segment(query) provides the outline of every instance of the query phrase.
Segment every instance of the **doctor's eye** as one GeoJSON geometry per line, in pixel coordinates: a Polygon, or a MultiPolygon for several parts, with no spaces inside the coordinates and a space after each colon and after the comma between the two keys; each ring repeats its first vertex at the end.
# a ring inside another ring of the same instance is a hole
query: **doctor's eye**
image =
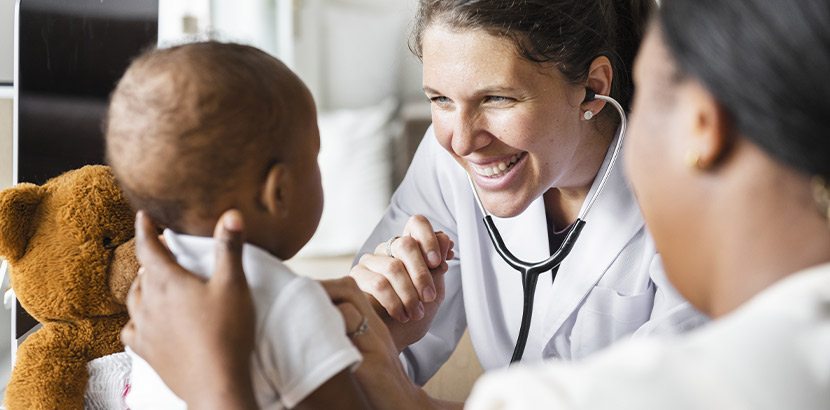
{"type": "Polygon", "coordinates": [[[447,97],[442,96],[439,96],[435,97],[431,97],[430,100],[433,103],[439,106],[447,106],[451,104],[452,100],[447,97]]]}
{"type": "Polygon", "coordinates": [[[515,99],[509,97],[499,96],[485,96],[485,101],[494,105],[501,105],[515,101],[515,99]]]}

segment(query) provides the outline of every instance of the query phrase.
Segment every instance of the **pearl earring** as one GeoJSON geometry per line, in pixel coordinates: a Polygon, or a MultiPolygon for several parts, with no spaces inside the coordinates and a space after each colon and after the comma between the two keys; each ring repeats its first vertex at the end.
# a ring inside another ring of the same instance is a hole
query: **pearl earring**
{"type": "Polygon", "coordinates": [[[589,120],[593,118],[593,114],[594,115],[592,111],[586,111],[583,116],[585,120],[589,120]]]}

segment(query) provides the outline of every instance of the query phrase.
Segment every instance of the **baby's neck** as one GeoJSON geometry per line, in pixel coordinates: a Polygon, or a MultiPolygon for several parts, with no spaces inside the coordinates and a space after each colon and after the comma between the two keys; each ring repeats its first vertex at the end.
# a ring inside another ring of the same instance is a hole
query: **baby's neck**
{"type": "MultiPolygon", "coordinates": [[[[272,255],[282,260],[287,259],[294,255],[286,255],[282,250],[282,241],[261,223],[253,218],[246,217],[243,213],[243,218],[245,222],[245,243],[256,246],[266,251],[272,255]]],[[[183,218],[184,223],[181,223],[174,231],[181,234],[205,237],[213,237],[218,218],[204,218],[200,220],[193,218],[183,218]]]]}

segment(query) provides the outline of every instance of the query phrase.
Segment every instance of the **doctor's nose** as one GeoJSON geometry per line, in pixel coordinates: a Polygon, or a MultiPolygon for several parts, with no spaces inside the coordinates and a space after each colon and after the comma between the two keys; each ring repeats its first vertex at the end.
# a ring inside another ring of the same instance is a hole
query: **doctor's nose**
{"type": "Polygon", "coordinates": [[[455,154],[462,157],[470,154],[488,145],[492,140],[492,135],[482,126],[484,121],[479,114],[470,110],[462,110],[457,112],[453,119],[452,135],[451,146],[455,154]]]}

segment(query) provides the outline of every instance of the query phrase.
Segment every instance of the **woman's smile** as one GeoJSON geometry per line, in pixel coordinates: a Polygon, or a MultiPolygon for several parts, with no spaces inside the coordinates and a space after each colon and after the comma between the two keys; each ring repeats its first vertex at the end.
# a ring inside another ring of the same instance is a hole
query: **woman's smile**
{"type": "Polygon", "coordinates": [[[504,160],[498,161],[492,161],[486,164],[479,164],[471,163],[471,167],[476,174],[490,178],[498,178],[510,172],[514,165],[523,158],[526,152],[515,154],[504,160]]]}
{"type": "Polygon", "coordinates": [[[504,190],[512,183],[521,172],[526,162],[527,152],[522,152],[507,157],[494,160],[480,161],[467,161],[470,174],[474,181],[477,187],[486,190],[504,190]]]}

